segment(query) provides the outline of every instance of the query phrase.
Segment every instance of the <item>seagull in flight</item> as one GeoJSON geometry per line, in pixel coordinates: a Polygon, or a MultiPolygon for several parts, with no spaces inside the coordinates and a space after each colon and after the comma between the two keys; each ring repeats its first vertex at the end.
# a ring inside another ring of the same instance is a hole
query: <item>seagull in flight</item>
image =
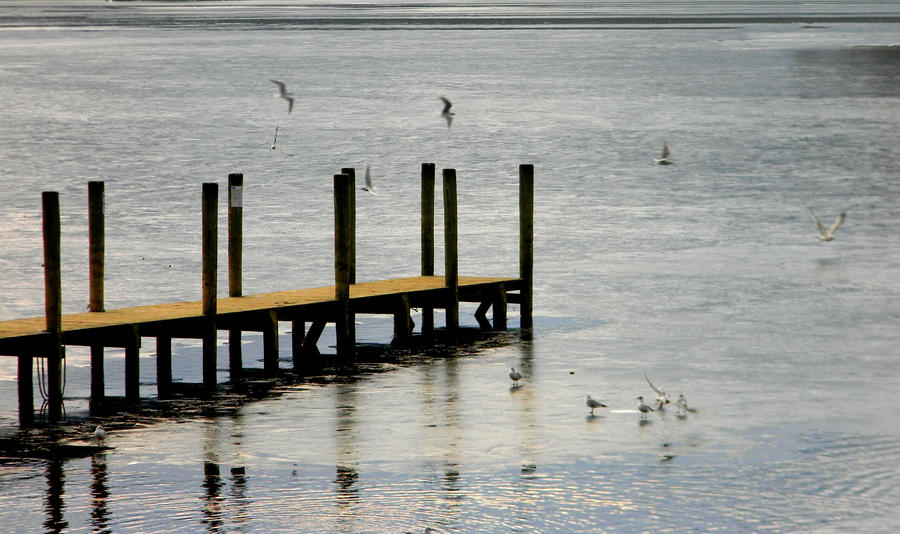
{"type": "Polygon", "coordinates": [[[658,409],[662,409],[664,405],[670,403],[669,395],[661,388],[656,387],[649,379],[646,373],[644,373],[646,380],[650,386],[657,394],[656,400],[658,409]]]}
{"type": "Polygon", "coordinates": [[[372,182],[370,171],[370,167],[367,165],[366,169],[365,178],[365,186],[362,187],[361,190],[369,192],[376,195],[378,194],[376,191],[372,182]]]}
{"type": "Polygon", "coordinates": [[[278,132],[279,127],[277,125],[274,132],[274,136],[273,143],[270,148],[273,152],[276,148],[276,147],[278,132]]]}
{"type": "Polygon", "coordinates": [[[608,406],[594,399],[589,394],[585,396],[585,405],[591,409],[591,415],[593,415],[595,408],[606,407],[608,406]]]}
{"type": "Polygon", "coordinates": [[[512,366],[509,374],[508,376],[517,386],[518,382],[518,381],[522,379],[522,374],[517,371],[512,366]]]}
{"type": "Polygon", "coordinates": [[[444,103],[444,107],[441,114],[445,119],[449,130],[453,119],[454,113],[450,111],[452,104],[447,98],[441,96],[440,98],[444,103]]]}
{"type": "Polygon", "coordinates": [[[670,155],[670,150],[667,144],[664,141],[664,145],[660,157],[653,160],[654,163],[661,165],[669,165],[674,163],[668,159],[670,155]]]}
{"type": "Polygon", "coordinates": [[[286,90],[286,85],[282,82],[272,79],[269,80],[274,83],[278,86],[279,90],[278,96],[283,99],[287,101],[289,106],[288,111],[290,115],[293,107],[294,101],[294,95],[286,90]]]}
{"type": "Polygon", "coordinates": [[[826,231],[822,223],[810,208],[809,210],[813,217],[820,233],[818,238],[823,241],[830,241],[834,239],[834,233],[838,227],[842,224],[846,217],[846,212],[842,212],[835,221],[830,228],[826,231]]]}

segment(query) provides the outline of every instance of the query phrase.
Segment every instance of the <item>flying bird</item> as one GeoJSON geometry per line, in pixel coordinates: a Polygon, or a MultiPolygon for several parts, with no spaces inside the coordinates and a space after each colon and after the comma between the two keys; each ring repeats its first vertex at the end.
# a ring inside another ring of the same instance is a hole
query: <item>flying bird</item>
{"type": "Polygon", "coordinates": [[[835,221],[830,228],[826,231],[822,223],[810,208],[809,210],[813,217],[820,233],[818,238],[823,241],[830,241],[834,239],[834,233],[838,227],[842,224],[846,217],[846,212],[842,212],[835,221]]]}
{"type": "Polygon", "coordinates": [[[274,83],[278,86],[279,90],[278,96],[283,99],[287,101],[289,106],[288,111],[290,115],[293,107],[294,101],[294,95],[286,90],[286,85],[282,82],[272,79],[269,80],[274,83]]]}
{"type": "Polygon", "coordinates": [[[517,371],[512,366],[509,374],[508,376],[515,384],[519,383],[517,382],[522,379],[522,374],[517,371]]]}
{"type": "Polygon", "coordinates": [[[670,155],[670,150],[667,144],[664,141],[664,145],[660,157],[653,160],[654,163],[661,165],[669,165],[674,163],[668,159],[670,155]]]}
{"type": "Polygon", "coordinates": [[[594,409],[608,406],[594,399],[589,395],[589,394],[585,396],[585,402],[586,406],[590,408],[592,416],[594,412],[594,409]]]}
{"type": "Polygon", "coordinates": [[[657,395],[656,400],[658,409],[662,409],[664,405],[670,403],[669,395],[661,388],[656,387],[650,380],[645,372],[644,374],[647,382],[657,395]]]}
{"type": "Polygon", "coordinates": [[[372,182],[370,171],[370,167],[367,165],[366,169],[365,178],[365,186],[362,187],[361,190],[369,192],[373,194],[377,195],[377,193],[372,182]]]}
{"type": "Polygon", "coordinates": [[[272,145],[271,144],[270,150],[275,151],[276,147],[278,132],[279,127],[277,125],[274,132],[274,137],[272,145]]]}
{"type": "Polygon", "coordinates": [[[439,98],[444,102],[444,107],[441,114],[445,119],[447,123],[448,129],[450,128],[453,119],[454,113],[450,111],[452,104],[448,99],[443,96],[439,98]]]}

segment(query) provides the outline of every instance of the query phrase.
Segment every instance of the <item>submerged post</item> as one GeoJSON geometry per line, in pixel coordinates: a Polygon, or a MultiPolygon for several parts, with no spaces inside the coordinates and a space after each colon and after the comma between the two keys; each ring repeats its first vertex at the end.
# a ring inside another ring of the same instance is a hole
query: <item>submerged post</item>
{"type": "Polygon", "coordinates": [[[204,183],[202,187],[202,311],[205,323],[202,340],[203,346],[202,352],[203,382],[206,387],[211,390],[216,388],[216,329],[215,325],[217,286],[217,219],[218,185],[214,183],[204,183]]]}
{"type": "Polygon", "coordinates": [[[59,192],[44,192],[42,196],[45,280],[45,307],[46,329],[51,336],[46,349],[48,384],[48,416],[51,423],[57,422],[61,419],[62,409],[62,394],[61,365],[64,354],[61,342],[61,267],[60,260],[61,254],[59,192]]]}
{"type": "MultiPolygon", "coordinates": [[[[242,204],[243,174],[239,173],[228,174],[228,253],[229,297],[242,297],[242,204]]],[[[235,328],[229,330],[229,366],[230,378],[233,383],[241,380],[242,364],[241,331],[235,328]]]]}
{"type": "MultiPolygon", "coordinates": [[[[104,181],[90,181],[88,185],[89,207],[89,272],[90,298],[89,311],[94,312],[104,312],[105,233],[104,181]]],[[[91,414],[96,414],[100,412],[105,399],[104,348],[102,344],[92,344],[90,348],[91,356],[91,380],[89,409],[91,414]]]]}
{"type": "Polygon", "coordinates": [[[338,306],[335,321],[336,330],[337,352],[339,358],[349,359],[354,356],[354,341],[351,337],[350,321],[351,319],[349,297],[351,269],[351,208],[350,204],[351,186],[350,177],[346,174],[335,174],[334,178],[335,272],[335,297],[338,306]]]}
{"type": "Polygon", "coordinates": [[[520,275],[522,282],[521,295],[521,313],[520,328],[529,330],[533,325],[533,264],[534,260],[533,239],[533,225],[534,177],[534,166],[530,164],[522,164],[520,168],[520,275]]]}
{"type": "Polygon", "coordinates": [[[443,190],[445,253],[445,279],[447,291],[446,314],[446,330],[453,330],[458,328],[459,322],[458,262],[457,233],[457,192],[456,173],[455,169],[443,169],[443,190]]]}
{"type": "MultiPolygon", "coordinates": [[[[423,163],[421,167],[421,276],[434,276],[434,200],[435,186],[435,163],[423,163]]],[[[433,306],[422,307],[422,335],[429,335],[433,334],[434,322],[433,306]]]]}

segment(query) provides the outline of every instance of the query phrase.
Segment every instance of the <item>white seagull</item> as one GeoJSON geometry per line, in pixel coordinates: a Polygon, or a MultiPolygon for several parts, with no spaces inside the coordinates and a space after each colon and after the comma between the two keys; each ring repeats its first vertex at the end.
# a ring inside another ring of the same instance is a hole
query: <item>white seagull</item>
{"type": "Polygon", "coordinates": [[[361,190],[369,192],[376,195],[378,194],[373,185],[370,172],[370,168],[367,164],[365,176],[365,186],[361,187],[361,190]]]}
{"type": "Polygon", "coordinates": [[[277,125],[274,132],[274,136],[273,143],[270,148],[273,152],[276,148],[276,147],[278,132],[279,127],[277,125]]]}
{"type": "Polygon", "coordinates": [[[842,224],[846,217],[846,212],[841,212],[841,213],[830,228],[826,231],[822,223],[810,208],[809,210],[813,217],[820,233],[818,238],[823,241],[830,241],[834,239],[834,233],[838,227],[842,224]]]}
{"type": "Polygon", "coordinates": [[[106,438],[106,433],[102,427],[102,426],[98,425],[93,432],[93,436],[100,445],[103,445],[106,438]]]}
{"type": "Polygon", "coordinates": [[[508,376],[513,381],[516,386],[518,382],[518,381],[522,379],[522,374],[517,371],[516,371],[514,367],[510,367],[511,370],[508,376]]]}
{"type": "Polygon", "coordinates": [[[652,407],[644,403],[644,400],[642,396],[638,396],[636,400],[639,400],[639,404],[638,409],[641,413],[641,418],[644,419],[646,418],[646,414],[650,412],[655,411],[652,407]]]}
{"type": "Polygon", "coordinates": [[[653,162],[660,165],[669,165],[674,163],[668,159],[670,155],[670,150],[667,144],[668,143],[664,143],[663,149],[659,158],[654,158],[653,162]]]}
{"type": "Polygon", "coordinates": [[[646,380],[650,386],[657,394],[656,400],[657,404],[657,408],[661,409],[666,404],[671,403],[668,394],[661,388],[656,387],[650,380],[645,372],[644,374],[646,380]]]}
{"type": "Polygon", "coordinates": [[[294,102],[294,95],[286,90],[286,85],[282,82],[272,79],[269,80],[274,83],[278,86],[279,90],[278,96],[286,100],[289,106],[288,110],[290,115],[292,110],[294,102]]]}
{"type": "Polygon", "coordinates": [[[442,96],[440,98],[444,103],[444,107],[441,114],[445,119],[449,130],[453,119],[452,118],[455,114],[450,111],[452,103],[446,98],[442,96]]]}
{"type": "Polygon", "coordinates": [[[591,415],[593,415],[594,409],[602,407],[606,407],[608,406],[594,399],[593,399],[589,394],[585,396],[585,405],[591,409],[591,415]]]}

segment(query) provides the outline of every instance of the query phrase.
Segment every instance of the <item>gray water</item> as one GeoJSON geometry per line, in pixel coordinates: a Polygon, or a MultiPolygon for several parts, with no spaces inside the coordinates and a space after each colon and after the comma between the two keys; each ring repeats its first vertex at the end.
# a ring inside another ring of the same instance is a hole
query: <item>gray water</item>
{"type": "MultiPolygon", "coordinates": [[[[128,532],[465,532],[531,531],[550,532],[890,532],[899,526],[900,419],[892,402],[900,377],[900,238],[900,154],[896,133],[900,116],[900,8],[895,2],[657,2],[296,4],[291,3],[0,3],[0,271],[0,319],[43,315],[40,192],[59,190],[63,225],[63,311],[81,312],[87,304],[87,181],[106,181],[107,308],[200,298],[200,184],[244,172],[244,293],[328,285],[332,279],[331,175],[343,167],[370,168],[380,195],[358,195],[358,280],[418,274],[419,165],[427,160],[459,173],[460,274],[508,276],[518,273],[517,166],[536,165],[534,338],[353,377],[333,384],[290,387],[222,415],[183,417],[110,433],[108,455],[64,462],[10,461],[0,465],[0,517],[7,531],[128,532]],[[643,373],[672,394],[684,393],[696,412],[679,419],[672,408],[639,419],[636,396],[654,397],[643,373]],[[828,224],[844,209],[848,217],[832,242],[819,242],[809,207],[828,224]],[[284,80],[298,98],[290,116],[269,78],[284,80]],[[455,119],[449,130],[440,115],[440,95],[454,101],[455,119]],[[674,166],[653,166],[664,141],[672,147],[674,166]],[[610,404],[589,418],[585,393],[610,404]],[[521,388],[512,388],[506,375],[512,365],[526,375],[521,388]],[[222,477],[205,477],[204,461],[221,465],[222,477]]],[[[86,418],[90,354],[72,347],[67,353],[66,410],[71,419],[86,418]]],[[[15,361],[0,357],[0,429],[16,432],[15,361]]],[[[199,344],[176,341],[174,375],[186,381],[200,381],[199,344]]],[[[389,343],[391,318],[359,316],[361,343],[389,343]]],[[[141,354],[142,395],[155,396],[154,344],[146,338],[141,354]]],[[[123,354],[107,350],[107,395],[122,395],[123,354]]],[[[261,367],[261,338],[244,334],[245,365],[261,367]]],[[[289,325],[282,324],[282,356],[289,359],[289,325]]],[[[227,368],[227,340],[221,336],[220,368],[227,368]]],[[[327,330],[320,346],[326,353],[334,335],[327,330]]],[[[464,305],[462,323],[476,324],[464,305]]]]}

